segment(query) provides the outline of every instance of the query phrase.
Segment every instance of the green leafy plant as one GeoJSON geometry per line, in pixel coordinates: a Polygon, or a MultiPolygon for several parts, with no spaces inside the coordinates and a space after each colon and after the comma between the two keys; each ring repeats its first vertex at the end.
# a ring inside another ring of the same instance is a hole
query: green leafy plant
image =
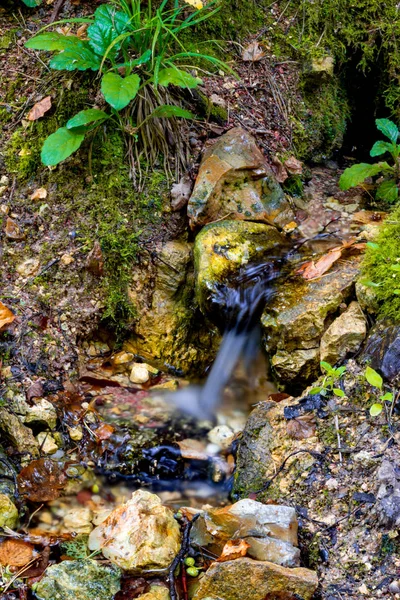
{"type": "Polygon", "coordinates": [[[42,2],[42,0],[22,0],[22,1],[26,6],[30,7],[34,7],[39,6],[42,2]]]}
{"type": "Polygon", "coordinates": [[[357,186],[364,182],[367,178],[379,175],[375,196],[377,200],[381,200],[391,203],[397,202],[399,194],[400,172],[400,164],[399,160],[400,150],[400,146],[397,142],[400,134],[398,127],[390,119],[377,119],[375,122],[378,129],[390,141],[377,141],[373,146],[370,152],[371,157],[383,156],[385,154],[390,154],[392,161],[391,165],[385,161],[372,164],[366,163],[355,164],[344,171],[339,181],[340,189],[345,190],[357,186]]]}
{"type": "Polygon", "coordinates": [[[320,364],[321,369],[325,374],[320,386],[312,388],[309,393],[312,395],[319,394],[326,396],[332,393],[336,396],[341,397],[346,396],[342,389],[336,387],[337,383],[346,371],[346,367],[342,366],[337,368],[332,367],[330,364],[322,360],[320,364]]]}
{"type": "Polygon", "coordinates": [[[198,7],[188,15],[187,7],[179,6],[176,0],[171,10],[167,6],[168,0],[164,0],[159,7],[153,9],[151,1],[143,8],[139,0],[119,0],[111,4],[103,4],[96,9],[93,19],[75,19],[72,21],[88,24],[87,39],[74,35],[45,31],[30,39],[26,44],[27,48],[53,52],[49,65],[54,70],[87,70],[98,71],[101,77],[100,88],[108,109],[90,108],[79,113],[46,139],[41,156],[44,165],[53,166],[66,159],[80,147],[86,135],[93,131],[110,119],[130,137],[131,165],[139,165],[142,151],[150,162],[154,162],[160,153],[168,157],[170,153],[168,140],[174,139],[176,163],[183,164],[186,160],[184,148],[179,148],[180,138],[176,119],[193,119],[195,115],[181,106],[182,102],[179,90],[195,88],[202,83],[201,79],[190,72],[201,60],[217,68],[230,69],[226,64],[212,56],[186,51],[180,39],[184,31],[213,16],[218,8],[202,8],[201,0],[187,2],[198,7]],[[132,152],[132,139],[137,146],[132,152]]]}
{"type": "Polygon", "coordinates": [[[366,380],[373,388],[377,388],[381,394],[379,397],[379,402],[373,403],[369,409],[370,415],[374,417],[379,415],[382,411],[385,402],[393,402],[393,393],[389,392],[384,393],[383,388],[383,380],[379,373],[369,366],[367,366],[365,372],[364,376],[366,380]]]}

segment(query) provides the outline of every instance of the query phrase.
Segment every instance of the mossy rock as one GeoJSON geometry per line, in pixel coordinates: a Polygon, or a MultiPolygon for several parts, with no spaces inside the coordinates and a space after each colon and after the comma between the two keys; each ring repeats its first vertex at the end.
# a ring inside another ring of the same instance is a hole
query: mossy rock
{"type": "Polygon", "coordinates": [[[0,528],[8,527],[11,529],[15,529],[18,523],[19,518],[18,509],[7,495],[0,493],[0,528]]]}
{"type": "Polygon", "coordinates": [[[210,299],[218,284],[227,283],[228,279],[239,271],[243,267],[253,261],[260,261],[273,251],[285,244],[285,238],[275,227],[265,224],[246,221],[227,221],[207,224],[196,237],[194,249],[195,269],[196,276],[195,285],[196,297],[200,307],[204,314],[208,312],[210,299]]]}

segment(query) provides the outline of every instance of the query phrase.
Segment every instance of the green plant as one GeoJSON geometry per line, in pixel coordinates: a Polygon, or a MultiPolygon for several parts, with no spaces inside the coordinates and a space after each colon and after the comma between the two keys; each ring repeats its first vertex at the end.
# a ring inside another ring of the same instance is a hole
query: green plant
{"type": "Polygon", "coordinates": [[[383,393],[383,380],[381,376],[374,369],[367,365],[364,375],[366,380],[373,388],[377,388],[381,394],[379,397],[379,402],[372,404],[369,410],[371,416],[376,417],[382,412],[383,408],[385,402],[393,402],[394,397],[393,393],[389,392],[383,393]]]}
{"type": "Polygon", "coordinates": [[[369,177],[380,176],[377,182],[377,187],[375,196],[377,200],[383,200],[389,203],[393,203],[397,201],[399,196],[400,168],[399,156],[400,152],[400,147],[397,143],[400,133],[398,128],[390,119],[378,119],[375,121],[377,127],[390,141],[377,141],[373,146],[370,152],[371,157],[381,156],[385,154],[390,154],[393,164],[391,165],[385,161],[372,164],[366,163],[360,163],[346,169],[341,176],[339,183],[341,189],[346,190],[352,187],[355,187],[362,183],[369,177]]]}
{"type": "MultiPolygon", "coordinates": [[[[189,4],[195,5],[196,10],[187,16],[187,10],[175,0],[172,9],[167,8],[168,0],[164,0],[158,8],[153,8],[150,1],[144,8],[139,0],[114,0],[113,4],[103,4],[96,9],[93,19],[75,19],[71,21],[88,24],[86,40],[79,36],[46,31],[35,36],[26,43],[27,48],[54,52],[48,65],[53,69],[60,70],[98,71],[101,76],[100,90],[108,106],[105,111],[95,107],[81,111],[45,140],[41,155],[42,163],[51,167],[66,159],[80,147],[86,135],[112,118],[130,138],[128,146],[133,154],[131,164],[139,165],[140,153],[132,147],[140,141],[141,150],[153,163],[160,152],[168,156],[168,139],[175,138],[175,145],[179,150],[179,138],[177,126],[174,131],[166,121],[179,118],[193,119],[195,115],[182,107],[177,89],[193,89],[203,81],[188,71],[202,60],[220,68],[229,69],[226,64],[211,56],[186,51],[180,39],[184,31],[211,17],[219,9],[207,7],[200,12],[203,6],[200,0],[188,0],[189,4]]],[[[185,163],[184,151],[177,152],[178,162],[185,163]]]]}
{"type": "Polygon", "coordinates": [[[332,393],[337,396],[340,397],[346,396],[343,390],[335,386],[340,379],[346,371],[346,367],[342,366],[337,368],[332,367],[330,364],[322,360],[320,364],[321,370],[325,373],[324,377],[320,386],[312,388],[309,393],[312,395],[319,394],[326,396],[332,393]]]}
{"type": "Polygon", "coordinates": [[[39,6],[42,2],[42,0],[22,0],[22,1],[26,6],[30,7],[34,7],[39,6]]]}

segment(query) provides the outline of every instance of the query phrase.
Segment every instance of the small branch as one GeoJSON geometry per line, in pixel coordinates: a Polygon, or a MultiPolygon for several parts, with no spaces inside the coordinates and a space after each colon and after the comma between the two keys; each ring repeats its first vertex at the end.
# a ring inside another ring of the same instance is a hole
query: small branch
{"type": "Polygon", "coordinates": [[[49,24],[53,23],[57,18],[64,2],[66,0],[57,0],[56,5],[55,3],[53,11],[50,17],[49,24]]]}
{"type": "Polygon", "coordinates": [[[343,461],[343,459],[341,451],[341,443],[340,432],[339,428],[338,415],[335,415],[334,420],[337,437],[337,445],[339,453],[339,460],[341,464],[343,461]]]}
{"type": "Polygon", "coordinates": [[[197,513],[190,522],[185,516],[183,523],[183,538],[181,548],[179,552],[171,564],[169,568],[169,580],[170,596],[171,600],[179,600],[176,589],[175,582],[175,577],[174,573],[176,569],[183,560],[187,554],[189,550],[190,542],[190,533],[193,525],[196,520],[200,517],[200,513],[197,513]]]}

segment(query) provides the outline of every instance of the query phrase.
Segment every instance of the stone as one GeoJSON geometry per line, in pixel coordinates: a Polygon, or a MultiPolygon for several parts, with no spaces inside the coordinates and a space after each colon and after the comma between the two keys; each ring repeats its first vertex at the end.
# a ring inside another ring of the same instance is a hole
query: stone
{"type": "Polygon", "coordinates": [[[236,220],[260,221],[283,227],[294,219],[294,215],[279,184],[252,136],[242,128],[236,127],[227,132],[205,151],[193,191],[188,204],[188,214],[192,228],[198,227],[225,217],[236,220]]]}
{"type": "Polygon", "coordinates": [[[251,558],[262,561],[267,561],[286,567],[296,567],[300,566],[300,550],[292,545],[293,544],[284,541],[268,537],[264,538],[246,537],[246,541],[249,545],[247,553],[251,558]]]}
{"type": "Polygon", "coordinates": [[[113,565],[106,565],[102,564],[98,561],[90,559],[82,559],[78,560],[67,560],[47,568],[43,577],[36,585],[35,590],[35,596],[40,600],[112,600],[120,589],[120,570],[113,565]]]}
{"type": "Polygon", "coordinates": [[[357,352],[366,336],[367,330],[365,317],[358,303],[354,301],[349,304],[346,311],[336,318],[323,335],[321,339],[320,352],[320,359],[333,365],[344,360],[349,354],[353,354],[357,352]]]}
{"type": "Polygon", "coordinates": [[[30,277],[36,275],[39,270],[40,265],[40,261],[38,259],[30,258],[21,263],[16,267],[16,272],[23,277],[30,277]]]}
{"type": "Polygon", "coordinates": [[[132,572],[150,569],[162,569],[168,567],[179,551],[180,547],[180,528],[170,509],[162,505],[159,497],[146,491],[138,490],[132,494],[132,498],[125,504],[113,510],[106,520],[92,531],[89,537],[89,547],[92,551],[100,549],[105,557],[124,570],[132,572]]]}
{"type": "Polygon", "coordinates": [[[38,444],[31,430],[23,424],[17,416],[0,407],[0,431],[2,431],[5,436],[6,440],[8,440],[20,454],[27,454],[34,458],[39,457],[39,451],[38,444]]]}
{"type": "Polygon", "coordinates": [[[400,372],[400,326],[391,324],[390,322],[382,321],[378,321],[375,326],[371,329],[360,357],[360,361],[370,366],[381,373],[385,379],[391,382],[397,378],[400,372]]]}
{"type": "MultiPolygon", "coordinates": [[[[197,373],[205,369],[216,352],[219,336],[217,329],[205,321],[201,314],[196,309],[193,297],[194,275],[192,260],[192,245],[184,241],[174,240],[164,244],[158,254],[157,268],[154,278],[154,288],[148,297],[139,284],[130,288],[129,295],[138,312],[134,335],[124,344],[124,351],[135,354],[168,372],[172,366],[185,374],[192,371],[197,373]]],[[[143,281],[143,270],[136,272],[137,282],[143,281]]]]}
{"type": "Polygon", "coordinates": [[[266,600],[267,598],[285,600],[311,600],[318,585],[318,579],[315,572],[304,568],[287,568],[264,561],[258,561],[246,557],[224,562],[214,562],[200,579],[198,587],[192,600],[204,600],[212,598],[216,600],[244,600],[244,589],[246,600],[266,600]]]}
{"type": "Polygon", "coordinates": [[[141,384],[146,382],[150,379],[150,375],[146,365],[139,363],[133,363],[129,379],[133,383],[141,384]]]}
{"type": "Polygon", "coordinates": [[[333,77],[334,65],[334,59],[331,55],[319,58],[313,58],[311,65],[311,72],[319,74],[326,74],[333,77]]]}
{"type": "Polygon", "coordinates": [[[19,516],[18,509],[11,500],[6,494],[0,493],[0,528],[9,527],[10,529],[14,529],[18,526],[19,516]]]}
{"type": "Polygon", "coordinates": [[[80,441],[83,437],[83,432],[81,427],[79,426],[71,428],[69,428],[68,431],[70,438],[74,441],[80,441]]]}
{"type": "Polygon", "coordinates": [[[54,437],[48,432],[40,432],[36,437],[37,442],[39,446],[41,452],[45,454],[53,454],[58,451],[58,446],[54,437]]]}
{"type": "Polygon", "coordinates": [[[372,314],[377,313],[379,309],[379,303],[377,295],[375,289],[372,287],[364,284],[357,280],[355,289],[357,300],[360,306],[363,311],[372,314]]]}
{"type": "Polygon", "coordinates": [[[276,228],[266,224],[243,221],[226,220],[206,225],[197,236],[195,241],[194,252],[196,279],[195,283],[196,297],[203,312],[207,313],[210,307],[210,297],[219,283],[224,283],[242,267],[253,261],[262,259],[286,245],[285,239],[276,228]]]}
{"type": "Polygon", "coordinates": [[[64,530],[69,533],[73,532],[77,534],[89,534],[93,529],[92,521],[93,513],[88,507],[79,507],[68,510],[65,514],[63,520],[64,530]]]}
{"type": "Polygon", "coordinates": [[[47,400],[43,398],[36,400],[34,405],[27,408],[23,418],[25,424],[29,425],[46,425],[50,430],[54,430],[56,428],[57,420],[57,413],[55,407],[47,400]]]}
{"type": "Polygon", "coordinates": [[[150,586],[150,590],[146,593],[137,597],[137,600],[170,600],[170,595],[168,589],[162,585],[157,585],[155,584],[150,586]]]}
{"type": "Polygon", "coordinates": [[[218,425],[209,431],[207,435],[208,439],[211,443],[216,445],[223,449],[227,449],[231,444],[235,436],[234,432],[231,428],[226,425],[218,425]]]}
{"type": "Polygon", "coordinates": [[[270,358],[274,373],[280,384],[290,391],[296,391],[316,379],[319,373],[320,349],[320,341],[332,318],[342,303],[351,298],[359,271],[360,258],[356,256],[339,263],[321,278],[308,281],[302,279],[294,280],[289,285],[285,282],[281,288],[278,287],[276,295],[266,308],[261,319],[265,340],[265,348],[270,358]]]}
{"type": "Polygon", "coordinates": [[[396,464],[384,458],[378,470],[377,475],[379,486],[376,496],[378,500],[379,507],[378,514],[381,523],[392,528],[397,528],[400,524],[400,475],[396,464]]]}

